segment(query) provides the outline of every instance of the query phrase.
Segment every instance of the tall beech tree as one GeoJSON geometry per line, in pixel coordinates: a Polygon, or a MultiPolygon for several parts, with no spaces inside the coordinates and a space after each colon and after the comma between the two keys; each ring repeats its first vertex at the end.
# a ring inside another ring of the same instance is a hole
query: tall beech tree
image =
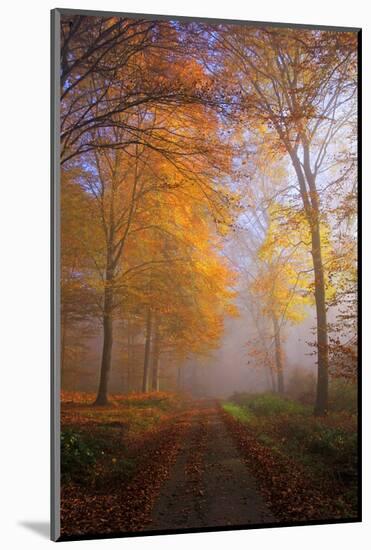
{"type": "MultiPolygon", "coordinates": [[[[175,354],[179,361],[193,354],[204,354],[216,346],[222,333],[224,317],[237,314],[232,302],[234,295],[233,289],[234,276],[220,254],[220,238],[215,229],[214,217],[216,206],[219,216],[226,220],[229,215],[229,203],[234,199],[229,193],[227,202],[223,201],[221,193],[213,195],[213,209],[205,200],[204,191],[189,180],[178,189],[174,188],[166,193],[149,195],[150,208],[146,224],[142,224],[142,239],[140,249],[143,259],[152,257],[152,263],[142,275],[143,281],[148,281],[148,288],[143,290],[142,301],[144,308],[150,307],[152,316],[150,338],[146,338],[146,350],[152,343],[152,389],[158,389],[160,356],[165,352],[175,354]]],[[[143,375],[143,388],[149,386],[149,356],[145,353],[143,375]]]]}
{"type": "Polygon", "coordinates": [[[316,415],[325,415],[328,407],[328,334],[324,271],[321,244],[320,224],[323,213],[321,207],[321,183],[327,174],[331,147],[339,134],[352,124],[355,115],[356,73],[357,46],[355,34],[349,33],[302,31],[299,37],[296,30],[266,29],[249,29],[236,27],[233,31],[220,29],[212,33],[224,53],[229,59],[226,65],[226,78],[231,78],[243,120],[248,124],[261,125],[262,130],[276,137],[273,145],[277,151],[288,156],[294,170],[302,203],[310,233],[315,285],[314,289],[317,323],[318,378],[315,411],[316,415]]]}
{"type": "Polygon", "coordinates": [[[146,21],[112,17],[85,17],[81,16],[62,20],[61,53],[61,161],[66,167],[83,166],[90,175],[80,181],[86,193],[95,199],[95,212],[100,224],[99,233],[105,244],[97,252],[94,261],[99,276],[102,293],[103,349],[97,404],[106,404],[113,340],[113,326],[114,312],[128,287],[124,277],[132,278],[138,272],[144,273],[153,260],[148,258],[139,265],[134,265],[126,252],[131,232],[142,232],[141,222],[145,216],[140,208],[145,202],[145,196],[150,190],[158,192],[171,186],[182,187],[187,180],[200,190],[207,208],[216,208],[219,201],[213,178],[219,177],[228,156],[225,142],[224,153],[215,132],[220,128],[212,107],[222,108],[210,91],[212,80],[188,52],[185,43],[180,40],[180,33],[168,22],[146,21]],[[142,219],[132,228],[139,211],[142,219]]]}
{"type": "MultiPolygon", "coordinates": [[[[171,133],[171,139],[166,139],[166,151],[140,144],[134,144],[129,148],[106,148],[105,143],[108,138],[114,143],[121,143],[126,132],[121,126],[110,131],[110,138],[105,131],[98,132],[94,142],[103,144],[85,156],[85,170],[78,183],[89,197],[92,205],[91,215],[98,223],[98,237],[96,242],[103,243],[95,250],[94,263],[97,276],[96,289],[101,295],[101,310],[103,329],[103,345],[99,387],[96,405],[107,403],[109,377],[111,366],[113,341],[114,319],[121,312],[120,307],[134,289],[143,294],[144,306],[149,315],[156,306],[149,301],[153,292],[151,279],[160,273],[165,279],[168,275],[168,265],[186,263],[190,255],[189,249],[199,239],[202,246],[201,233],[193,237],[187,236],[190,224],[195,223],[197,210],[205,219],[205,225],[214,224],[215,216],[227,225],[234,199],[232,194],[217,184],[217,179],[228,164],[229,160],[227,144],[218,143],[214,134],[216,126],[215,117],[201,106],[195,107],[190,111],[188,105],[178,109],[176,118],[166,109],[156,108],[155,112],[138,112],[131,123],[153,129],[152,139],[156,142],[163,139],[166,133],[171,133]],[[171,254],[158,254],[159,244],[163,235],[177,238],[178,246],[174,247],[171,254]],[[175,218],[169,215],[168,208],[172,208],[175,218]]],[[[145,355],[143,388],[149,388],[151,324],[146,323],[148,336],[145,355]]]]}

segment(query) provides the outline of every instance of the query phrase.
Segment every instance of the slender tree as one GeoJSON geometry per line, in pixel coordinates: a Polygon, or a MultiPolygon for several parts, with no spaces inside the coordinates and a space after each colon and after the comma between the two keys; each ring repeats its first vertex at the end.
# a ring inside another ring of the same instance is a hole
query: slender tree
{"type": "Polygon", "coordinates": [[[324,268],[323,264],[320,226],[323,213],[321,209],[321,191],[319,187],[321,176],[328,169],[329,153],[333,141],[350,124],[355,114],[356,37],[354,33],[347,33],[304,31],[298,36],[295,30],[237,28],[234,32],[219,33],[217,37],[222,49],[229,58],[226,75],[232,74],[241,111],[253,125],[260,124],[264,131],[276,136],[275,149],[288,156],[296,175],[298,187],[307,223],[310,229],[311,246],[314,274],[314,291],[317,321],[318,379],[315,414],[326,415],[328,404],[328,334],[324,268]]]}

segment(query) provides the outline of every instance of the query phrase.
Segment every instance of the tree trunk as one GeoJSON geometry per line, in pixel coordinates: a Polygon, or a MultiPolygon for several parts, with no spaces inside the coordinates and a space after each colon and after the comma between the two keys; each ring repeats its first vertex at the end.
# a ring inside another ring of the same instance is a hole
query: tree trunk
{"type": "Polygon", "coordinates": [[[99,386],[96,400],[94,404],[97,405],[106,405],[108,402],[108,386],[111,363],[113,336],[112,310],[113,302],[112,276],[108,273],[106,279],[106,285],[104,295],[103,326],[103,347],[101,363],[100,378],[99,386]]]}
{"type": "Polygon", "coordinates": [[[272,317],[273,321],[274,332],[275,348],[275,356],[277,375],[277,389],[278,393],[282,395],[284,392],[284,380],[283,373],[282,354],[280,328],[277,318],[274,313],[272,317]]]}
{"type": "Polygon", "coordinates": [[[311,234],[311,250],[313,263],[315,284],[315,298],[317,322],[317,346],[318,352],[317,375],[317,386],[316,401],[314,411],[315,416],[322,416],[327,414],[328,404],[328,336],[324,273],[322,260],[319,216],[320,212],[318,195],[316,187],[315,177],[310,168],[310,160],[309,147],[308,143],[303,143],[303,149],[304,155],[303,172],[298,157],[291,151],[290,155],[297,175],[304,207],[311,234]],[[309,188],[309,195],[306,185],[307,181],[309,188]]]}
{"type": "Polygon", "coordinates": [[[327,321],[327,317],[325,293],[325,284],[324,275],[321,252],[320,232],[318,223],[312,228],[312,252],[315,280],[315,297],[317,321],[317,337],[318,359],[317,387],[315,408],[314,412],[316,416],[322,416],[327,414],[328,406],[328,344],[327,321]]]}
{"type": "Polygon", "coordinates": [[[159,344],[159,331],[158,322],[156,322],[155,329],[153,349],[152,366],[152,391],[159,391],[159,357],[160,353],[159,344]]]}
{"type": "Polygon", "coordinates": [[[149,305],[147,309],[146,332],[145,350],[144,363],[143,375],[142,390],[144,393],[149,391],[150,357],[151,333],[152,327],[152,313],[149,305]]]}

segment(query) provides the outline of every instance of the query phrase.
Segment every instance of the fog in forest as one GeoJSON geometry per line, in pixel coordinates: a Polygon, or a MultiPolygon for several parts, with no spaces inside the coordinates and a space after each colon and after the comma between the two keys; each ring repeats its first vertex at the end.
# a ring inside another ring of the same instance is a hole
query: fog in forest
{"type": "Polygon", "coordinates": [[[213,21],[173,21],[111,16],[80,16],[67,13],[61,18],[60,189],[61,246],[60,321],[55,341],[60,342],[62,523],[64,535],[128,532],[182,530],[268,525],[358,518],[357,467],[357,90],[358,80],[357,35],[354,31],[256,26],[213,21]]]}
{"type": "MultiPolygon", "coordinates": [[[[232,235],[225,239],[223,251],[233,263],[233,267],[241,272],[236,285],[236,296],[234,301],[238,311],[238,317],[224,319],[223,333],[216,347],[204,356],[194,355],[179,362],[165,353],[161,361],[161,390],[184,391],[196,397],[208,397],[225,398],[237,392],[258,393],[276,390],[269,367],[256,360],[251,350],[250,340],[260,337],[254,318],[250,310],[251,304],[242,273],[247,261],[242,261],[242,266],[238,266],[238,257],[241,252],[241,240],[239,235],[232,235]],[[233,259],[233,250],[237,253],[233,259]]],[[[316,357],[310,344],[314,340],[315,324],[315,311],[313,306],[306,306],[306,317],[300,324],[283,326],[282,341],[285,385],[292,388],[295,383],[295,377],[302,375],[307,381],[307,387],[313,390],[316,378],[316,357]]],[[[125,329],[117,321],[114,325],[114,338],[112,369],[109,388],[110,393],[127,393],[140,391],[142,383],[142,374],[145,349],[145,341],[144,334],[140,334],[135,345],[135,356],[131,374],[129,370],[127,356],[127,345],[124,334],[125,329]]],[[[87,339],[81,349],[82,360],[77,371],[78,375],[65,380],[65,389],[73,388],[79,391],[94,392],[99,380],[101,353],[103,343],[101,325],[96,325],[92,330],[94,336],[87,339]]],[[[274,345],[271,335],[269,335],[267,345],[269,351],[273,353],[274,345]]],[[[336,308],[329,312],[329,319],[336,318],[336,308]]]]}
{"type": "MultiPolygon", "coordinates": [[[[273,32],[229,30],[206,25],[159,24],[145,54],[127,29],[141,70],[112,61],[123,103],[112,113],[92,81],[91,104],[85,112],[86,93],[70,83],[67,65],[61,104],[61,267],[61,356],[62,390],[97,392],[96,405],[107,404],[110,394],[156,391],[181,391],[197,396],[224,397],[236,392],[310,393],[312,402],[317,382],[316,410],[322,415],[327,409],[329,380],[333,375],[354,380],[356,367],[356,223],[356,78],[353,37],[329,35],[324,42],[340,64],[334,66],[319,36],[308,34],[308,41],[316,46],[307,50],[295,37],[273,32]],[[77,112],[84,118],[94,107],[103,110],[84,122],[75,119],[77,112]],[[158,50],[152,41],[167,44],[158,50]],[[169,64],[166,52],[174,52],[169,64]],[[130,100],[138,94],[138,105],[130,100]]],[[[86,28],[86,38],[95,34],[96,30],[86,28]]]]}
{"type": "MultiPolygon", "coordinates": [[[[160,390],[185,392],[195,397],[206,397],[225,398],[239,392],[256,393],[277,391],[276,370],[274,364],[274,331],[270,327],[264,336],[266,340],[266,354],[262,361],[256,358],[254,341],[262,341],[261,323],[262,315],[249,289],[249,283],[256,264],[258,251],[264,239],[257,237],[255,230],[251,230],[242,215],[242,226],[223,239],[220,254],[237,274],[234,287],[235,295],[233,300],[237,311],[237,317],[224,317],[222,334],[216,345],[205,354],[192,354],[188,357],[180,359],[164,351],[160,363],[160,390]],[[250,245],[255,242],[255,248],[250,245]]],[[[303,320],[294,325],[281,318],[280,329],[285,390],[292,394],[302,395],[308,392],[313,396],[317,377],[317,361],[314,349],[316,317],[314,304],[305,304],[303,320]],[[295,387],[299,378],[299,388],[295,387]]],[[[127,324],[114,320],[114,334],[112,364],[109,386],[110,394],[141,392],[146,339],[143,329],[139,330],[134,343],[127,340],[127,324]],[[133,348],[130,358],[128,352],[129,346],[133,348]]],[[[101,324],[95,322],[81,331],[68,334],[69,342],[75,342],[79,363],[71,361],[72,365],[63,372],[63,388],[85,392],[94,392],[98,386],[103,342],[101,324]]],[[[328,309],[328,323],[336,322],[340,310],[336,304],[328,309]]],[[[352,335],[352,329],[343,332],[342,339],[346,342],[352,335]]]]}

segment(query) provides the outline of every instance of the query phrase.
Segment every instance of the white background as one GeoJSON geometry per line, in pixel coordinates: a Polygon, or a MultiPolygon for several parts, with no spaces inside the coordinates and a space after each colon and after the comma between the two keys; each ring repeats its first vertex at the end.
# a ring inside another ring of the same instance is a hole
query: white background
{"type": "MultiPolygon", "coordinates": [[[[116,0],[71,0],[57,4],[48,0],[8,0],[1,8],[0,31],[0,110],[1,163],[0,168],[0,260],[2,264],[0,291],[0,406],[0,545],[7,550],[24,548],[32,549],[54,544],[48,540],[49,498],[49,173],[49,57],[50,45],[49,10],[58,7],[199,16],[252,20],[363,27],[364,53],[364,99],[363,124],[366,132],[370,124],[370,18],[365,0],[311,0],[305,3],[294,0],[264,0],[253,2],[230,0],[218,3],[214,0],[129,0],[125,2],[116,0]]],[[[364,524],[243,531],[224,533],[181,535],[67,543],[72,547],[79,545],[85,548],[116,548],[123,545],[130,550],[170,548],[175,544],[181,550],[189,547],[201,548],[207,545],[219,548],[232,545],[236,548],[310,549],[331,547],[337,549],[366,548],[367,537],[371,540],[370,517],[370,443],[367,435],[370,431],[370,346],[368,321],[370,306],[370,261],[367,253],[371,214],[370,187],[370,138],[365,135],[363,143],[364,157],[363,193],[364,215],[364,334],[364,445],[365,449],[364,496],[364,524]]]]}

